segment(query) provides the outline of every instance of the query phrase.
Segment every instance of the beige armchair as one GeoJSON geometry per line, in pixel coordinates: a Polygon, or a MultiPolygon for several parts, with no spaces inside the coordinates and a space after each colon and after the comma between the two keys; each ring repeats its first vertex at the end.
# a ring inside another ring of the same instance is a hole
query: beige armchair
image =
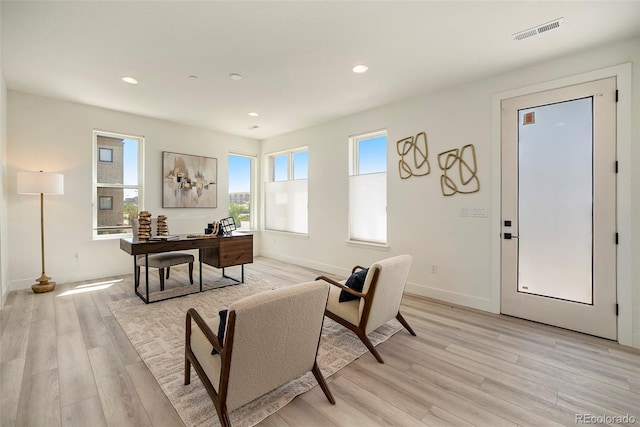
{"type": "Polygon", "coordinates": [[[219,331],[219,319],[207,324],[195,309],[189,309],[186,316],[185,367],[185,385],[190,383],[191,364],[203,383],[214,404],[222,426],[230,426],[229,412],[308,372],[312,372],[328,400],[335,405],[334,399],[318,366],[316,360],[329,288],[325,282],[315,281],[264,292],[239,300],[228,307],[227,323],[222,342],[214,331],[219,331]],[[219,354],[212,355],[212,348],[219,354]]]}
{"type": "MultiPolygon", "coordinates": [[[[361,340],[380,363],[385,363],[367,336],[367,335],[390,320],[396,318],[407,330],[412,336],[416,335],[399,310],[412,260],[410,255],[401,255],[379,261],[370,266],[365,278],[362,293],[345,286],[343,282],[338,282],[324,276],[317,277],[332,284],[326,308],[325,315],[356,333],[361,340]],[[352,301],[339,302],[340,295],[343,291],[356,297],[352,301]]],[[[365,268],[357,265],[351,272],[354,273],[365,268]]]]}
{"type": "MultiPolygon", "coordinates": [[[[170,278],[170,267],[183,264],[189,264],[189,275],[190,283],[193,284],[193,273],[194,255],[184,252],[166,252],[168,253],[152,254],[148,255],[148,267],[159,268],[160,289],[164,291],[165,281],[165,268],[166,270],[166,279],[170,278]]],[[[140,283],[140,268],[145,266],[145,256],[141,255],[136,257],[136,266],[135,273],[137,277],[137,283],[140,283]]],[[[138,219],[132,219],[131,221],[133,236],[137,237],[139,225],[138,219]]],[[[157,218],[151,218],[151,236],[157,235],[157,218]]]]}

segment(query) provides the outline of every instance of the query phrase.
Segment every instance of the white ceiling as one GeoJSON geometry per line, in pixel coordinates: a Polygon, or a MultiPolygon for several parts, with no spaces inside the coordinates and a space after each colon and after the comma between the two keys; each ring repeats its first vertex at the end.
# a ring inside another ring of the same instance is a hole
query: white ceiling
{"type": "Polygon", "coordinates": [[[129,112],[259,139],[275,136],[404,99],[554,58],[604,43],[640,35],[640,1],[387,1],[208,1],[200,2],[178,1],[127,1],[45,2],[1,1],[2,70],[9,89],[129,112]],[[563,17],[563,27],[522,41],[514,41],[511,34],[563,17]],[[369,66],[369,73],[356,75],[350,69],[360,62],[369,66]],[[121,82],[121,76],[132,76],[139,80],[137,87],[121,82]],[[241,82],[229,79],[230,72],[243,75],[241,82]],[[247,115],[252,110],[261,114],[256,119],[247,115]]]}

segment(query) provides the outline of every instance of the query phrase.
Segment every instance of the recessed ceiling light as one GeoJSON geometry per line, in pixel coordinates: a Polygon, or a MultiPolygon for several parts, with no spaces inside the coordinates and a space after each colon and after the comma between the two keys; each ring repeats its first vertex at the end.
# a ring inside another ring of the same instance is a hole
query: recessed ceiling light
{"type": "Polygon", "coordinates": [[[364,73],[368,71],[368,66],[364,65],[357,65],[352,68],[353,72],[358,73],[364,73]]]}
{"type": "Polygon", "coordinates": [[[230,75],[229,73],[229,78],[233,80],[241,80],[242,78],[243,77],[239,74],[235,73],[231,73],[230,75]]]}
{"type": "Polygon", "coordinates": [[[127,76],[123,77],[122,76],[122,80],[127,83],[130,84],[134,85],[138,84],[138,82],[135,78],[127,76]]]}
{"type": "Polygon", "coordinates": [[[254,130],[260,127],[257,125],[253,125],[249,127],[247,127],[247,130],[254,130]]]}
{"type": "Polygon", "coordinates": [[[249,112],[248,115],[252,117],[256,117],[260,115],[259,114],[255,112],[249,112]]]}

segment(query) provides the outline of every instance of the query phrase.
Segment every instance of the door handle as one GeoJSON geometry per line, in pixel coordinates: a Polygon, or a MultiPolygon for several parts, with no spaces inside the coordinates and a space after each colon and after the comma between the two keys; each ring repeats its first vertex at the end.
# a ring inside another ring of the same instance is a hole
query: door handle
{"type": "Polygon", "coordinates": [[[511,234],[513,233],[503,233],[504,237],[505,240],[516,239],[520,238],[516,235],[511,234]]]}

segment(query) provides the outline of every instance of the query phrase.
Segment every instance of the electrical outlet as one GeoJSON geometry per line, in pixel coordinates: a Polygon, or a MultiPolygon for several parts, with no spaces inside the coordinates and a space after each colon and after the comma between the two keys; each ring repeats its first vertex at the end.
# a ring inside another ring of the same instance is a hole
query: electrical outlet
{"type": "Polygon", "coordinates": [[[471,216],[474,217],[478,217],[485,218],[488,216],[486,208],[475,208],[471,209],[471,216]]]}
{"type": "Polygon", "coordinates": [[[431,273],[436,274],[437,272],[437,264],[432,264],[431,267],[431,273]]]}

